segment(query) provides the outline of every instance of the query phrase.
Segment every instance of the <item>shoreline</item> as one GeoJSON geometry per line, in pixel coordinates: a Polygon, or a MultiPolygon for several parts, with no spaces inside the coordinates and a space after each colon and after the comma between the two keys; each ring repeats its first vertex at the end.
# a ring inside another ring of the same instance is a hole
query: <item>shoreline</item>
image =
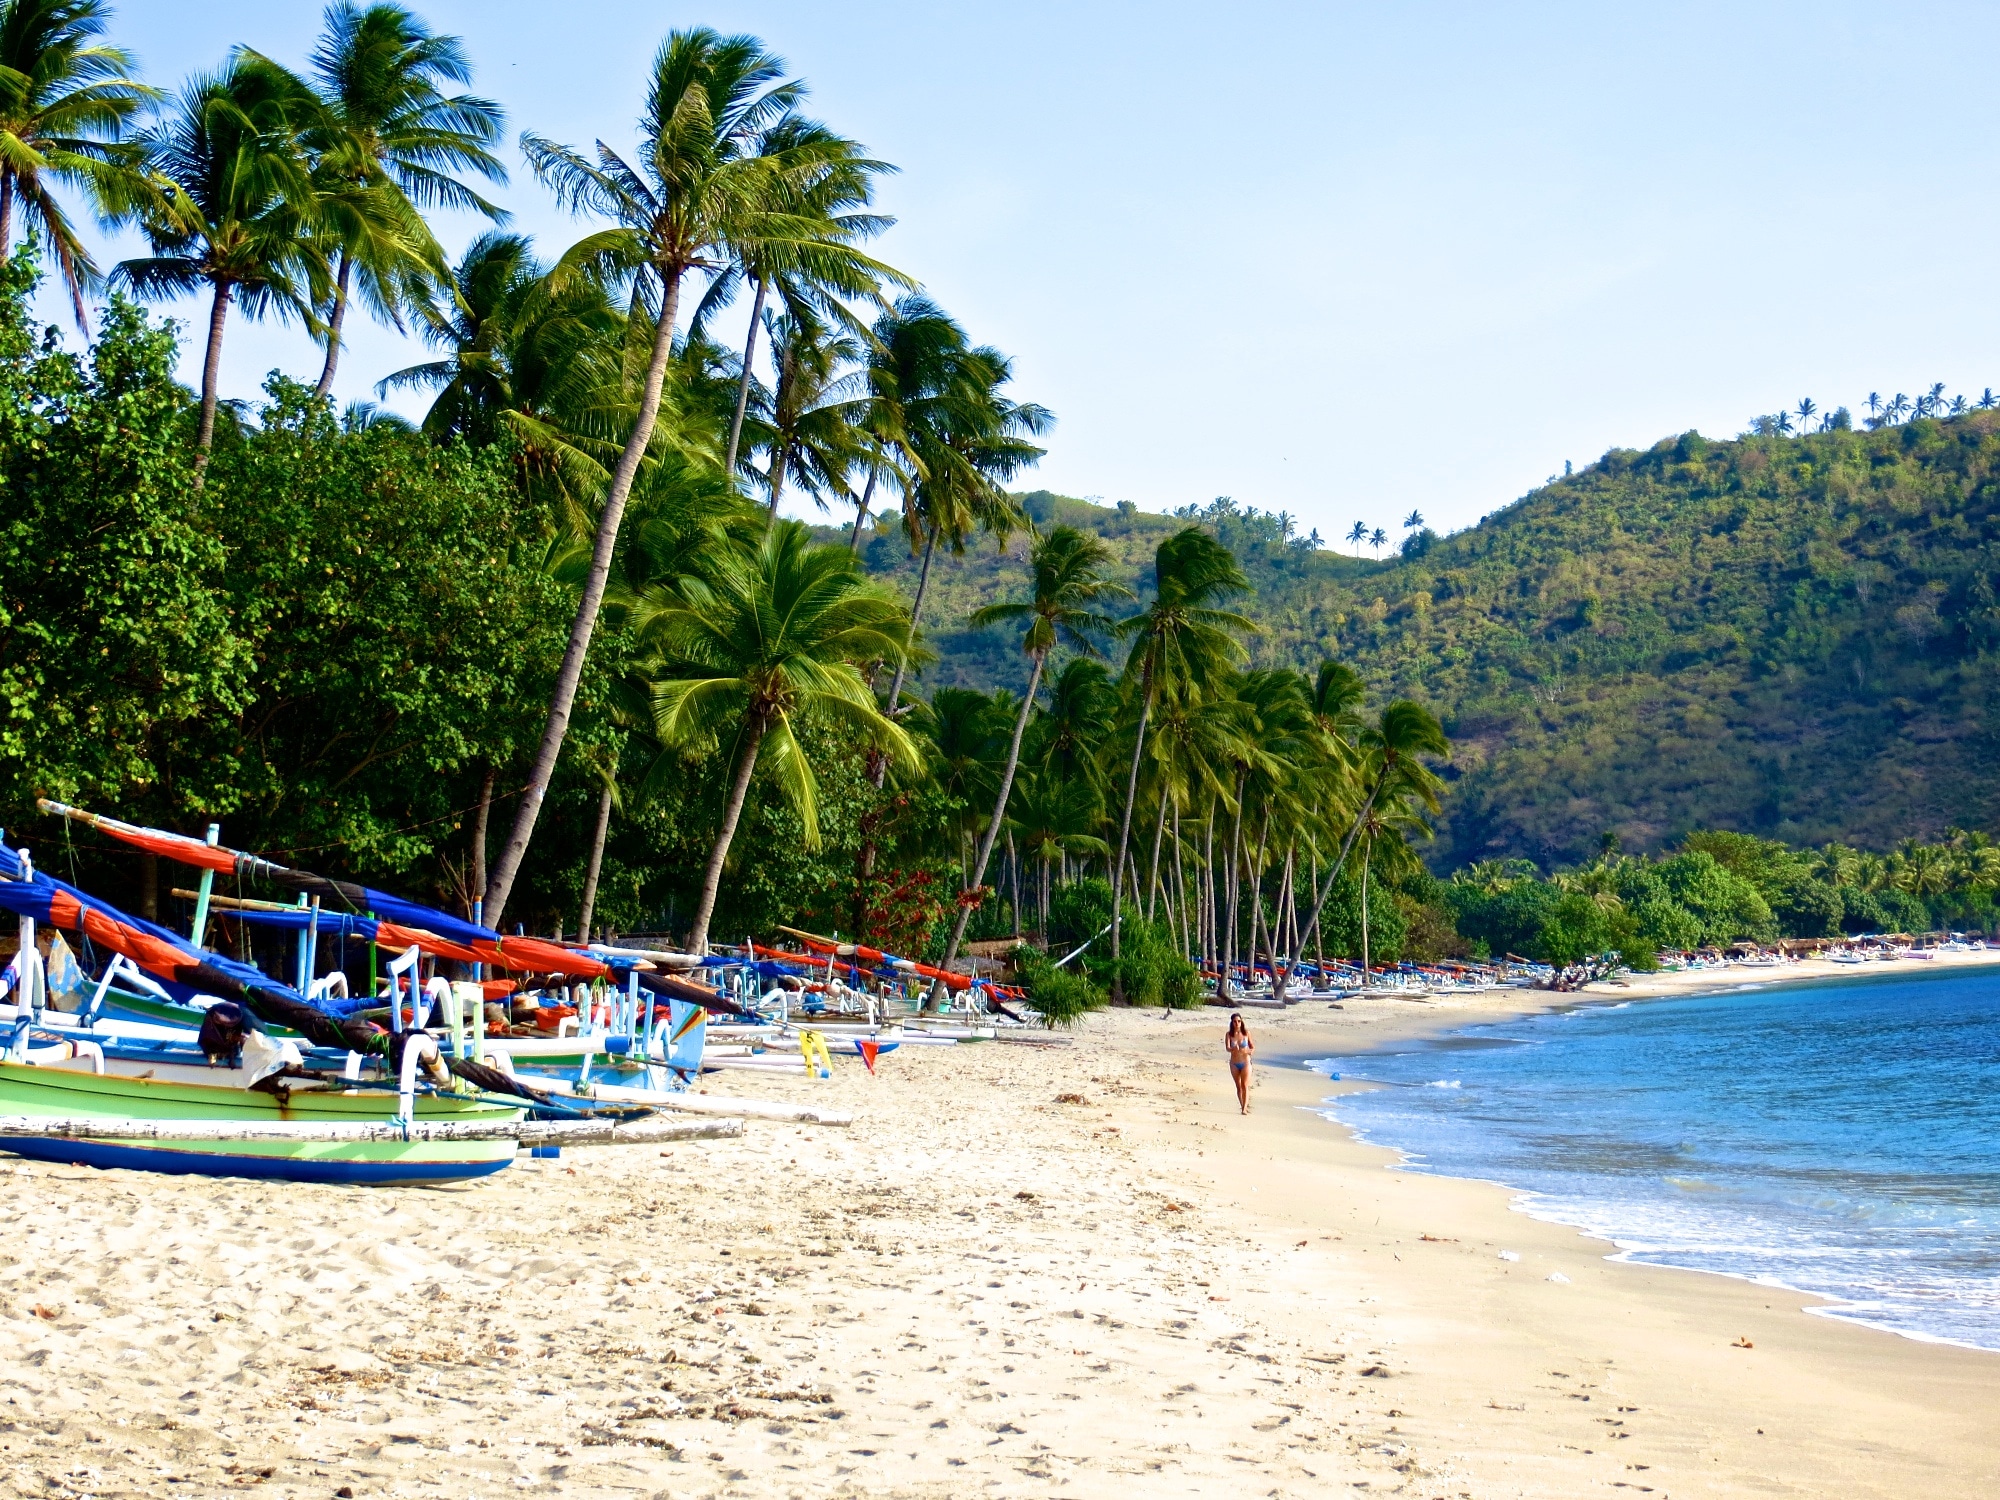
{"type": "MultiPolygon", "coordinates": [[[[1551,1004],[1515,1007],[1379,1040],[1373,1047],[1333,1052],[1326,1060],[1364,1057],[1381,1047],[1441,1039],[1474,1027],[1534,1016],[1560,1014],[1596,1005],[1611,1008],[1663,999],[1692,999],[1738,993],[1767,985],[1824,980],[1854,981],[1875,978],[1917,978],[1958,968],[2000,966],[2000,950],[1978,950],[1962,954],[1942,954],[1913,973],[1908,960],[1859,966],[1804,959],[1776,971],[1759,968],[1732,983],[1720,976],[1728,971],[1699,970],[1632,976],[1631,981],[1605,981],[1557,996],[1553,992],[1517,991],[1525,995],[1548,994],[1551,1004]]],[[[1310,1068],[1307,1058],[1289,1056],[1280,1065],[1298,1068],[1330,1085],[1347,1081],[1357,1086],[1330,1094],[1318,1112],[1326,1123],[1344,1132],[1355,1145],[1391,1152],[1396,1158],[1393,1169],[1418,1175],[1487,1185],[1510,1195],[1510,1209],[1538,1222],[1559,1227],[1612,1248],[1606,1262],[1712,1276],[1812,1300],[1813,1305],[1799,1309],[1805,1314],[1915,1342],[2000,1357],[2000,1349],[1928,1332],[1888,1326],[1843,1313],[1853,1301],[1777,1279],[1632,1257],[1645,1253],[1558,1213],[1538,1211],[1532,1204],[1546,1195],[1495,1178],[1459,1176],[1416,1163],[1406,1149],[1369,1137],[1361,1125],[1333,1114],[1328,1106],[1342,1094],[1366,1092],[1388,1086],[1364,1079],[1330,1079],[1310,1068]]]]}

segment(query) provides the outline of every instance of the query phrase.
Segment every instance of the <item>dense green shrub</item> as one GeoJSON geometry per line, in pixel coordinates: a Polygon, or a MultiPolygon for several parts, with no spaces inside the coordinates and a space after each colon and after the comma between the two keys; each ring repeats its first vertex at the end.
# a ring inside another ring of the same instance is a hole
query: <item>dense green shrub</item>
{"type": "Polygon", "coordinates": [[[1108,995],[1073,965],[1058,968],[1048,956],[1030,948],[1015,949],[1014,966],[1017,978],[1029,996],[1029,1003],[1053,1026],[1072,1026],[1083,1014],[1108,1004],[1108,995]]]}

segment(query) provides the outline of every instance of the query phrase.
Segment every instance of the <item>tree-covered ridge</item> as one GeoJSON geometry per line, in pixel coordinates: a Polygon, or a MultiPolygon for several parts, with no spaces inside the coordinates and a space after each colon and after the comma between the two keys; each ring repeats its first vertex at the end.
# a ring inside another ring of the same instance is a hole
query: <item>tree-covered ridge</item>
{"type": "MultiPolygon", "coordinates": [[[[1631,849],[1659,849],[1692,827],[1726,827],[1806,845],[1837,839],[1880,851],[1913,834],[1936,838],[1949,826],[1992,827],[2000,815],[1987,667],[2000,627],[2000,494],[1993,485],[2000,417],[1979,411],[1798,437],[1754,434],[1722,443],[1690,433],[1642,451],[1617,450],[1449,538],[1413,532],[1401,555],[1383,564],[1297,547],[1270,522],[1230,508],[1203,521],[1231,541],[1258,591],[1243,607],[1263,628],[1250,644],[1256,663],[1308,665],[1331,655],[1352,663],[1383,696],[1411,695],[1443,713],[1456,745],[1453,791],[1431,862],[1442,869],[1490,856],[1527,856],[1547,866],[1585,858],[1611,830],[1631,849]]],[[[1179,522],[1173,518],[1030,495],[1029,505],[1098,531],[1126,559],[1179,522]]],[[[938,680],[982,682],[1002,643],[940,629],[938,680]]],[[[985,554],[954,573],[956,617],[1003,591],[1016,564],[985,554]]],[[[886,536],[870,547],[870,563],[900,576],[904,562],[886,536]]]]}

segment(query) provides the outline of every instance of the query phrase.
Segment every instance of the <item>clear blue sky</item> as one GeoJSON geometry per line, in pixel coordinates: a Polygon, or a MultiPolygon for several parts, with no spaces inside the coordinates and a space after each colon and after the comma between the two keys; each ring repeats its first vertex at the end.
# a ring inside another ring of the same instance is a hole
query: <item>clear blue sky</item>
{"type": "MultiPolygon", "coordinates": [[[[1358,518],[1391,530],[1414,507],[1445,529],[1469,524],[1562,468],[1694,426],[1718,436],[1807,395],[1826,408],[1941,380],[1972,395],[2000,379],[1993,59],[2000,54],[2000,9],[1946,4],[1099,4],[718,4],[679,9],[612,0],[430,0],[413,8],[470,43],[481,90],[507,105],[511,124],[575,143],[629,143],[649,57],[668,27],[700,23],[759,34],[812,84],[815,113],[902,168],[885,201],[901,221],[880,246],[973,330],[1016,357],[1018,395],[1050,405],[1060,419],[1033,484],[1158,510],[1227,494],[1336,534],[1358,518]]],[[[319,21],[311,0],[124,0],[116,30],[159,84],[219,62],[234,42],[302,63],[319,21]]],[[[224,395],[251,396],[272,366],[310,379],[318,360],[300,332],[235,325],[226,358],[224,395]]],[[[353,338],[338,390],[349,400],[420,351],[375,328],[353,338]]],[[[580,233],[522,172],[503,199],[551,254],[580,233]]],[[[471,226],[443,226],[455,251],[471,226]]]]}

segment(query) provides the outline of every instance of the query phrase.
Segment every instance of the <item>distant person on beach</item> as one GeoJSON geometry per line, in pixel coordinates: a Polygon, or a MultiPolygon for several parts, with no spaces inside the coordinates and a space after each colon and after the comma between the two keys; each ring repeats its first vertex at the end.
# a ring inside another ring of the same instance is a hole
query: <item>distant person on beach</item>
{"type": "Polygon", "coordinates": [[[1236,1012],[1232,1017],[1224,1038],[1231,1076],[1235,1086],[1241,1112],[1248,1115],[1248,1090],[1250,1078],[1250,1063],[1254,1047],[1242,1015],[1236,1012]]]}

